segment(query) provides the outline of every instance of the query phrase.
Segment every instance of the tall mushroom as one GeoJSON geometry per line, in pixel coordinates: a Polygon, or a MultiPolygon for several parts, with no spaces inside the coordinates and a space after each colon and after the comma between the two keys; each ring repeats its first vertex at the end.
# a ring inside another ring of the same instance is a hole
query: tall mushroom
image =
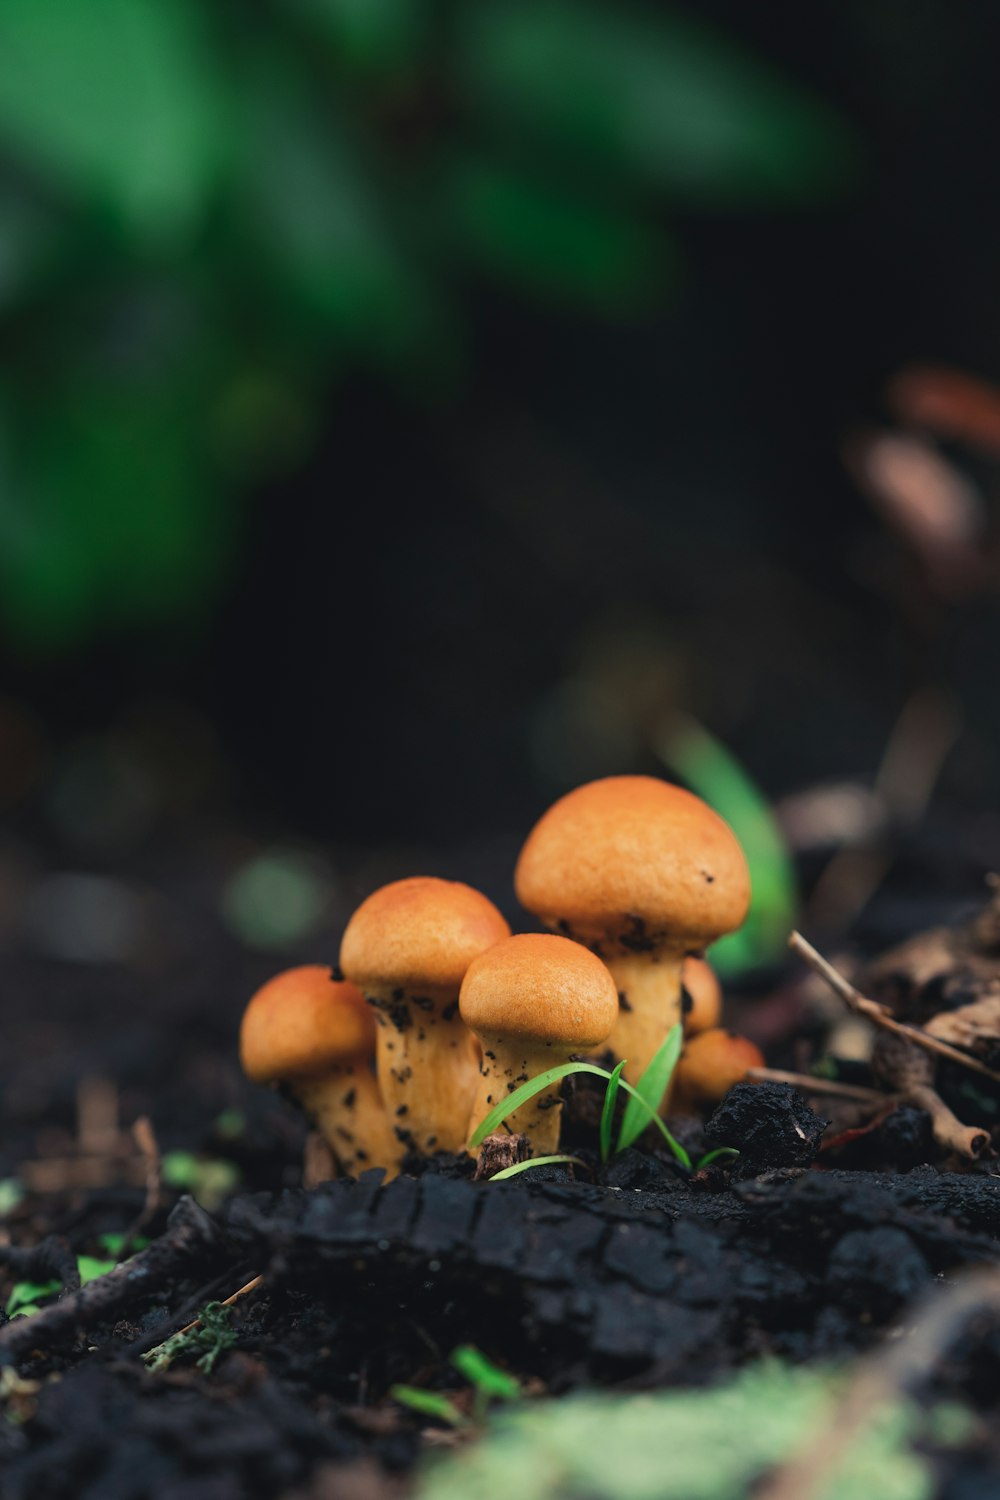
{"type": "Polygon", "coordinates": [[[749,905],[750,881],[744,854],[728,825],[698,797],[674,785],[647,776],[621,776],[591,782],[565,795],[541,817],[522,848],[514,880],[520,902],[548,927],[586,944],[607,963],[619,991],[620,1015],[608,1044],[617,1058],[626,1058],[625,1078],[635,1084],[680,1016],[682,960],[743,923],[749,905]]]}
{"type": "MultiPolygon", "coordinates": [[[[483,1049],[480,1084],[471,1113],[470,1136],[493,1107],[530,1078],[601,1045],[618,1019],[618,998],[614,982],[605,964],[586,948],[567,939],[549,935],[531,934],[510,937],[474,960],[464,978],[460,999],[462,1019],[479,1038],[483,1049]]],[[[525,1132],[535,1154],[550,1154],[558,1149],[561,1108],[558,1081],[516,1110],[506,1123],[511,1132],[525,1132]]]]}
{"type": "Polygon", "coordinates": [[[508,923],[485,896],[466,885],[430,877],[414,877],[383,886],[366,899],[353,915],[343,936],[340,959],[343,972],[361,990],[375,1011],[377,1022],[377,1070],[382,1096],[400,1139],[422,1152],[464,1150],[469,1113],[479,1071],[475,1042],[459,1016],[459,990],[471,961],[509,935],[508,923]]]}
{"type": "Polygon", "coordinates": [[[287,1086],[327,1143],[343,1171],[352,1175],[374,1166],[384,1167],[390,1177],[396,1175],[403,1152],[387,1115],[372,1068],[375,1052],[375,1023],[361,993],[350,983],[334,980],[328,967],[310,964],[281,972],[258,990],[248,1004],[241,1023],[240,1052],[244,1073],[256,1083],[287,1086]]]}

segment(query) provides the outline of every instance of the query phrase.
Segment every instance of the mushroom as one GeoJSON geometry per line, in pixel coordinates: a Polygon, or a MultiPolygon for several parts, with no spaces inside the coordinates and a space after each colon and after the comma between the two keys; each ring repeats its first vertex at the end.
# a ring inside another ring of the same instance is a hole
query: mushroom
{"type": "Polygon", "coordinates": [[[742,925],[750,900],[749,874],[741,848],[727,824],[696,796],[671,784],[646,776],[621,776],[591,782],[567,794],[545,813],[524,843],[514,879],[519,900],[548,927],[586,944],[607,963],[619,991],[620,1015],[608,1045],[617,1058],[626,1058],[625,1077],[635,1084],[681,1016],[681,973],[685,955],[699,953],[718,937],[742,925]]]}
{"type": "Polygon", "coordinates": [[[707,1030],[718,1027],[722,1011],[722,991],[717,975],[706,960],[687,956],[682,967],[682,984],[687,1003],[683,1007],[684,1030],[686,1036],[691,1037],[707,1030]]]}
{"type": "Polygon", "coordinates": [[[693,1036],[686,1044],[675,1069],[672,1105],[679,1113],[696,1113],[718,1104],[734,1085],[745,1080],[750,1069],[763,1067],[765,1061],[761,1051],[748,1039],[717,1027],[693,1036]]]}
{"type": "Polygon", "coordinates": [[[509,926],[488,898],[465,884],[428,877],[414,877],[383,886],[366,899],[353,915],[343,936],[340,959],[344,974],[363,992],[377,1018],[377,1070],[382,1096],[400,1139],[423,1153],[464,1150],[468,1119],[478,1075],[476,1043],[459,1016],[459,991],[470,962],[509,934],[509,926]]]}
{"type": "Polygon", "coordinates": [[[308,965],[283,971],[260,988],[248,1004],[241,1023],[240,1053],[243,1070],[253,1082],[286,1086],[323,1137],[344,1172],[354,1174],[374,1166],[384,1167],[390,1177],[396,1175],[403,1152],[387,1115],[371,1065],[375,1054],[375,1023],[362,994],[351,983],[334,979],[328,966],[308,965]]]}
{"type": "MultiPolygon", "coordinates": [[[[460,1004],[463,1020],[482,1042],[483,1057],[479,1087],[471,1113],[469,1136],[501,1099],[538,1074],[600,1046],[618,1020],[618,998],[614,982],[606,966],[590,950],[559,936],[531,934],[509,937],[473,961],[462,984],[460,1004]]],[[[515,1111],[506,1121],[507,1129],[526,1134],[534,1154],[550,1154],[558,1149],[561,1109],[558,1080],[515,1111]]]]}

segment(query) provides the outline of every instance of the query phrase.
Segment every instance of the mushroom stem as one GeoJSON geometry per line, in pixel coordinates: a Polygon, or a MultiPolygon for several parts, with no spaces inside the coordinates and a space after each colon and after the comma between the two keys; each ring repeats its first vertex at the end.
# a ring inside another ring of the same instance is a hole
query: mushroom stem
{"type": "MultiPolygon", "coordinates": [[[[481,1034],[483,1053],[479,1083],[467,1128],[470,1137],[484,1118],[503,1098],[540,1073],[570,1060],[570,1053],[552,1044],[537,1044],[527,1039],[481,1034]]],[[[561,1079],[540,1092],[506,1118],[502,1127],[513,1135],[523,1132],[529,1139],[533,1156],[553,1154],[558,1151],[562,1110],[561,1079]]],[[[472,1153],[479,1156],[482,1146],[472,1153]]]]}
{"type": "Polygon", "coordinates": [[[426,1155],[436,1150],[459,1152],[464,1151],[470,1110],[477,1083],[476,1042],[459,1016],[456,993],[410,995],[398,988],[387,991],[373,991],[369,985],[367,996],[377,1018],[376,1061],[379,1086],[387,1115],[399,1138],[426,1155]]]}
{"type": "Polygon", "coordinates": [[[676,1023],[682,1020],[682,972],[684,953],[672,949],[655,952],[617,954],[604,959],[619,992],[619,1017],[607,1043],[617,1060],[628,1059],[622,1073],[628,1083],[636,1084],[676,1023]]]}
{"type": "Polygon", "coordinates": [[[344,1173],[353,1176],[374,1166],[385,1167],[387,1180],[397,1175],[404,1148],[394,1130],[381,1098],[377,1081],[366,1064],[359,1063],[344,1065],[321,1076],[298,1079],[292,1085],[292,1091],[315,1127],[330,1148],[344,1173]]]}

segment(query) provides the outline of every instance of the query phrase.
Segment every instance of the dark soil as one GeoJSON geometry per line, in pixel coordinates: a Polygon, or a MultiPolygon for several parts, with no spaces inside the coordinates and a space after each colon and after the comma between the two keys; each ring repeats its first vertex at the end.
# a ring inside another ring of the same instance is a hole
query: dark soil
{"type": "MultiPolygon", "coordinates": [[[[387,1394],[396,1381],[445,1393],[461,1407],[470,1393],[448,1361],[455,1346],[471,1342],[541,1395],[593,1384],[630,1388],[707,1383],[764,1354],[793,1361],[842,1359],[870,1347],[913,1301],[966,1267],[1000,1262],[999,1190],[993,1157],[964,1174],[939,1169],[924,1114],[908,1107],[861,1131],[829,1127],[786,1086],[737,1088],[707,1127],[677,1124],[693,1154],[723,1144],[741,1149],[736,1167],[717,1163],[692,1178],[658,1150],[629,1150],[602,1169],[593,1152],[600,1095],[580,1086],[569,1102],[568,1142],[585,1160],[573,1182],[564,1168],[543,1169],[505,1183],[472,1182],[472,1163],[443,1157],[385,1187],[376,1174],[301,1191],[302,1123],[288,1104],[240,1079],[233,1045],[240,1008],[256,983],[285,964],[336,951],[334,929],[304,952],[249,956],[193,896],[186,865],[169,886],[174,909],[155,962],[131,967],[65,964],[13,944],[0,959],[6,1041],[0,1056],[0,1179],[29,1178],[32,1166],[64,1163],[65,1181],[30,1191],[4,1221],[14,1254],[0,1246],[0,1296],[21,1279],[62,1278],[66,1290],[48,1311],[0,1326],[0,1495],[6,1500],[219,1500],[284,1495],[374,1500],[404,1492],[416,1461],[442,1427],[399,1406],[387,1394]],[[229,1164],[242,1183],[202,1213],[168,1182],[141,1232],[152,1243],[106,1282],[73,1291],[75,1254],[106,1256],[100,1236],[133,1231],[147,1204],[140,1158],[128,1142],[99,1185],[76,1182],[78,1085],[85,1078],[114,1082],[122,1125],[149,1114],[160,1151],[229,1164]],[[148,1373],[140,1355],[260,1273],[266,1280],[234,1306],[231,1343],[208,1374],[183,1355],[164,1373],[148,1373]]],[[[935,1394],[963,1399],[992,1418],[1000,1382],[1000,1331],[986,1319],[961,1339],[936,1378],[935,1394]]],[[[940,1461],[942,1493],[966,1500],[998,1480],[989,1451],[955,1450],[940,1461]]],[[[798,1044],[791,1034],[775,1043],[774,1063],[793,1067],[798,1044]]]]}

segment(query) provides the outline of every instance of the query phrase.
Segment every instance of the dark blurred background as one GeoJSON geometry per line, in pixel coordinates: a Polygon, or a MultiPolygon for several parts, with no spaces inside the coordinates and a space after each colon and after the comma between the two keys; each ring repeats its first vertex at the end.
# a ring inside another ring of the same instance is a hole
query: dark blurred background
{"type": "MultiPolygon", "coordinates": [[[[972,864],[987,863],[1000,778],[994,555],[1000,423],[989,381],[1000,377],[1000,207],[994,187],[1000,11],[985,0],[838,0],[838,4],[620,3],[616,0],[213,0],[5,0],[0,9],[0,620],[0,787],[14,867],[34,858],[97,878],[187,836],[226,868],[222,905],[245,937],[279,949],[306,943],[346,866],[343,910],[380,876],[427,867],[481,881],[509,907],[500,874],[545,803],[580,779],[634,769],[684,777],[764,846],[780,929],[791,900],[782,852],[871,843],[886,817],[913,822],[942,801],[974,830],[972,864]],[[913,391],[896,377],[926,363],[977,377],[948,423],[921,422],[937,373],[913,391]]],[[[84,953],[108,914],[97,886],[69,901],[84,953]]],[[[68,946],[66,892],[20,923],[68,946]]]]}

